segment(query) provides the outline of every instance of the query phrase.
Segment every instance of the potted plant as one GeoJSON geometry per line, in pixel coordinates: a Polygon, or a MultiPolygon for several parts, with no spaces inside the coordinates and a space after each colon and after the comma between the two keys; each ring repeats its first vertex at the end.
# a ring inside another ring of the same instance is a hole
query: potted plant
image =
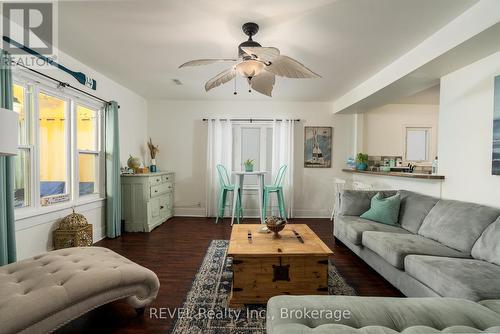
{"type": "Polygon", "coordinates": [[[245,172],[253,172],[254,164],[254,160],[250,159],[248,159],[244,161],[244,164],[245,172]]]}
{"type": "Polygon", "coordinates": [[[148,146],[150,153],[151,160],[150,171],[151,172],[153,173],[157,171],[156,162],[155,157],[156,159],[156,156],[159,151],[158,145],[154,146],[151,137],[148,143],[148,146]]]}
{"type": "Polygon", "coordinates": [[[356,157],[356,166],[357,170],[363,171],[367,169],[368,167],[368,154],[360,153],[358,153],[356,157]]]}

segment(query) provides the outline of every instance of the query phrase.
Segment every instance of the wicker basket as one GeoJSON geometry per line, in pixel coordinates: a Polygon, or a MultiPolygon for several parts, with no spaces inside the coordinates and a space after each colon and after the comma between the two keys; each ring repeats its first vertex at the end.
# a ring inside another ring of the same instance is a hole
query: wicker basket
{"type": "Polygon", "coordinates": [[[57,249],[72,247],[91,246],[93,243],[92,235],[93,237],[92,226],[84,216],[74,212],[62,219],[58,229],[53,232],[54,248],[57,249]]]}

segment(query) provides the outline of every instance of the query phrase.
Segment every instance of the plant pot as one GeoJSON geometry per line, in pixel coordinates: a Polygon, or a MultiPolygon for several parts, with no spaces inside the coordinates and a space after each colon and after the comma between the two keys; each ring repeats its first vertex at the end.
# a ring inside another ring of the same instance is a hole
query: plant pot
{"type": "Polygon", "coordinates": [[[366,170],[368,167],[369,166],[365,163],[357,163],[356,168],[358,169],[356,170],[362,171],[366,170]]]}
{"type": "Polygon", "coordinates": [[[254,166],[252,165],[244,165],[245,172],[253,172],[253,170],[254,166]]]}

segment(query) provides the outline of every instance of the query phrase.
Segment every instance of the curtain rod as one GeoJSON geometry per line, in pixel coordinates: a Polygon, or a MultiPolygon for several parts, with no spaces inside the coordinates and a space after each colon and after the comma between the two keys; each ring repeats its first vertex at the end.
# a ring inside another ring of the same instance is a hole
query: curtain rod
{"type": "MultiPolygon", "coordinates": [[[[238,121],[251,122],[249,123],[256,122],[263,122],[282,121],[287,121],[283,119],[255,119],[249,118],[247,119],[218,119],[221,121],[238,121]]],[[[293,119],[294,122],[299,122],[302,120],[298,119],[293,119]]],[[[214,119],[210,119],[204,118],[203,121],[207,122],[206,121],[212,120],[214,119]]]]}
{"type": "MultiPolygon", "coordinates": [[[[84,94],[100,101],[106,104],[111,104],[111,102],[103,99],[99,97],[85,91],[73,86],[70,84],[38,71],[21,64],[20,63],[12,62],[15,66],[19,66],[25,69],[56,82],[62,87],[66,88],[70,88],[84,94]]],[[[120,108],[120,105],[118,105],[118,108],[120,108]]]]}

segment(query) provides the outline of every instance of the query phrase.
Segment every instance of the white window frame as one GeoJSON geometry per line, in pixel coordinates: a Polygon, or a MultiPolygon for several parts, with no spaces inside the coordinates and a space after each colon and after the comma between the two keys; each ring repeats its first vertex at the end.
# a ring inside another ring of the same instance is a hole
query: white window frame
{"type": "Polygon", "coordinates": [[[105,199],[105,169],[103,103],[66,88],[59,89],[57,84],[52,81],[21,69],[17,68],[13,70],[13,82],[25,88],[26,112],[31,117],[30,132],[32,145],[18,146],[22,148],[30,148],[30,206],[15,208],[15,219],[17,220],[61,210],[105,199]],[[65,202],[46,206],[41,206],[40,189],[40,146],[39,115],[38,96],[40,92],[63,99],[67,102],[66,111],[68,118],[66,126],[67,137],[68,177],[68,191],[70,195],[70,200],[65,202]],[[76,136],[76,105],[80,105],[97,111],[98,119],[97,144],[98,151],[93,151],[98,153],[98,166],[96,173],[97,193],[83,196],[79,196],[78,154],[76,136]]]}
{"type": "Polygon", "coordinates": [[[28,129],[27,129],[29,137],[29,144],[18,144],[18,151],[24,150],[28,152],[30,168],[28,181],[29,185],[29,194],[24,194],[29,196],[29,205],[17,208],[14,210],[21,210],[33,206],[35,199],[35,190],[33,185],[35,165],[34,150],[34,140],[35,140],[33,131],[34,125],[34,118],[31,112],[32,108],[32,94],[31,87],[24,82],[19,80],[12,80],[15,85],[23,87],[24,95],[24,106],[23,104],[28,129]]]}
{"type": "Polygon", "coordinates": [[[419,163],[428,163],[432,161],[434,152],[432,152],[432,142],[434,134],[434,127],[431,125],[425,125],[420,124],[416,125],[403,125],[404,149],[404,159],[406,162],[419,163]],[[426,159],[422,160],[408,160],[408,130],[426,130],[426,159]]]}
{"type": "Polygon", "coordinates": [[[103,151],[104,125],[102,120],[103,110],[102,106],[99,107],[94,104],[91,104],[87,101],[74,101],[73,99],[72,104],[73,122],[72,126],[73,142],[73,149],[75,153],[73,161],[75,175],[74,180],[75,180],[74,187],[77,200],[84,199],[96,199],[101,197],[101,195],[104,191],[103,184],[104,174],[103,151]],[[96,136],[95,141],[97,150],[78,150],[77,131],[77,110],[78,106],[84,107],[95,111],[97,118],[95,136],[96,136]],[[94,155],[97,159],[97,167],[95,173],[96,185],[97,191],[92,194],[80,196],[79,163],[79,158],[80,154],[94,155]]]}
{"type": "Polygon", "coordinates": [[[49,87],[45,87],[41,85],[38,85],[33,88],[35,98],[33,99],[35,107],[34,110],[35,120],[34,124],[35,144],[37,167],[35,175],[37,180],[36,195],[36,202],[38,202],[42,208],[55,206],[73,201],[74,190],[72,179],[72,149],[71,145],[72,141],[71,138],[72,130],[71,126],[73,118],[71,111],[71,99],[63,94],[49,87]],[[65,126],[66,154],[69,158],[66,164],[66,177],[67,187],[65,195],[69,195],[69,200],[57,204],[53,204],[44,206],[40,203],[41,199],[40,194],[40,166],[40,155],[41,151],[40,146],[40,119],[39,96],[41,94],[48,95],[64,101],[66,102],[65,118],[66,122],[65,126]]]}

